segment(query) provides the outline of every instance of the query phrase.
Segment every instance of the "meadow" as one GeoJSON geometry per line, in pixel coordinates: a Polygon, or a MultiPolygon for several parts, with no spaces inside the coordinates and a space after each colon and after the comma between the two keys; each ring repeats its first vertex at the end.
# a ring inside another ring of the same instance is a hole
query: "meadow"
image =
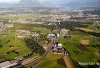
{"type": "Polygon", "coordinates": [[[100,59],[100,56],[98,56],[97,57],[96,52],[100,51],[100,44],[99,40],[93,38],[93,36],[79,32],[76,31],[74,32],[75,31],[71,32],[71,38],[62,38],[58,41],[63,44],[63,46],[69,53],[72,59],[73,59],[78,62],[95,62],[100,59]],[[82,40],[89,40],[89,45],[81,45],[80,41],[82,40]]]}

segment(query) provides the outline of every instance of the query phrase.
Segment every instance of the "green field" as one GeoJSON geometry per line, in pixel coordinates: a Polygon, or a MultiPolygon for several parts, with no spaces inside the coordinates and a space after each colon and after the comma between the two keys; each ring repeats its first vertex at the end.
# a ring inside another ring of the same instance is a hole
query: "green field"
{"type": "MultiPolygon", "coordinates": [[[[25,44],[24,40],[20,39],[17,39],[16,36],[16,30],[28,30],[32,32],[37,32],[41,34],[39,35],[45,35],[41,37],[43,38],[38,37],[37,37],[39,44],[44,45],[47,41],[47,39],[43,39],[46,38],[48,33],[57,33],[61,30],[60,29],[54,26],[53,28],[56,28],[54,29],[53,30],[51,26],[32,24],[19,24],[19,22],[15,22],[13,28],[10,28],[5,31],[5,34],[0,34],[0,62],[6,60],[15,58],[21,56],[26,56],[26,55],[31,53],[32,52],[25,44]],[[18,53],[15,53],[16,52],[18,53]]],[[[95,38],[91,35],[87,34],[83,32],[77,31],[72,30],[71,32],[70,30],[71,38],[62,38],[58,41],[63,44],[63,46],[69,53],[72,59],[77,62],[97,62],[95,61],[100,60],[100,56],[97,55],[97,52],[100,52],[100,38],[95,38]],[[80,44],[80,40],[86,40],[84,39],[89,40],[89,45],[82,45],[80,44]]],[[[66,68],[66,66],[63,60],[63,56],[65,55],[61,55],[53,54],[49,53],[45,59],[36,67],[39,68],[66,68]]],[[[26,23],[28,23],[26,22],[32,23],[33,20],[38,18],[39,17],[35,14],[18,14],[20,15],[17,15],[13,16],[15,15],[10,16],[6,15],[7,16],[0,16],[0,21],[3,21],[5,23],[10,23],[7,21],[11,20],[11,21],[15,20],[24,19],[26,23]]],[[[93,24],[89,25],[91,24],[87,25],[87,27],[83,27],[79,29],[82,30],[89,32],[100,33],[100,26],[99,26],[95,24],[93,24]],[[93,31],[93,27],[96,27],[95,31],[94,29],[93,31]]],[[[71,22],[73,23],[69,25],[66,23],[65,22],[65,27],[68,27],[69,29],[73,28],[74,29],[73,27],[75,27],[74,25],[73,26],[71,25],[75,22],[71,22]]],[[[81,25],[78,24],[80,23],[76,23],[77,26],[76,27],[81,26],[81,25]]],[[[32,57],[35,55],[33,54],[34,55],[30,57],[32,57]]]]}
{"type": "Polygon", "coordinates": [[[50,52],[49,55],[36,67],[39,68],[66,68],[66,65],[64,63],[63,58],[62,60],[63,56],[64,55],[51,54],[50,52]]]}
{"type": "Polygon", "coordinates": [[[80,62],[78,61],[83,62],[94,62],[100,59],[100,57],[98,57],[95,53],[99,51],[100,49],[100,42],[96,40],[94,40],[92,36],[82,34],[81,32],[81,34],[79,33],[81,35],[75,35],[76,31],[75,33],[73,32],[70,33],[74,33],[74,35],[72,34],[71,40],[70,38],[62,38],[58,41],[60,42],[64,45],[62,46],[65,47],[65,48],[70,54],[72,58],[73,59],[75,59],[73,60],[80,62]],[[85,39],[90,41],[89,45],[83,46],[85,45],[80,45],[80,40],[83,40],[81,39],[85,39]],[[75,53],[75,51],[77,52],[79,53],[75,53]]]}
{"type": "MultiPolygon", "coordinates": [[[[28,24],[15,24],[15,27],[7,29],[5,32],[5,34],[1,34],[0,37],[0,61],[10,59],[12,59],[19,56],[24,56],[30,53],[31,51],[25,44],[24,40],[16,38],[16,30],[22,29],[20,30],[27,30],[35,32],[34,31],[41,33],[45,33],[45,34],[51,31],[49,30],[44,27],[45,28],[38,26],[40,27],[35,26],[34,28],[34,25],[28,24]],[[20,54],[17,54],[11,51],[13,51],[13,50],[19,53],[20,54]],[[7,54],[8,53],[10,54],[7,54]],[[7,55],[4,55],[5,54],[7,55]]],[[[43,45],[45,44],[45,40],[41,40],[40,44],[43,45]]]]}
{"type": "Polygon", "coordinates": [[[1,56],[0,60],[4,60],[3,59],[5,60],[8,59],[12,59],[19,56],[23,56],[26,55],[32,51],[27,47],[26,46],[23,40],[21,40],[15,39],[15,32],[10,32],[12,33],[8,33],[4,35],[0,35],[0,45],[3,47],[0,47],[0,54],[7,54],[5,55],[1,55],[1,56]],[[20,54],[17,54],[11,51],[14,50],[20,54]],[[9,52],[9,54],[6,53],[9,52]],[[3,57],[2,58],[2,56],[3,56],[3,57]]]}
{"type": "Polygon", "coordinates": [[[90,26],[90,24],[86,26],[88,27],[82,28],[79,29],[87,32],[91,32],[100,33],[100,24],[98,23],[94,23],[96,24],[91,24],[90,26]]]}

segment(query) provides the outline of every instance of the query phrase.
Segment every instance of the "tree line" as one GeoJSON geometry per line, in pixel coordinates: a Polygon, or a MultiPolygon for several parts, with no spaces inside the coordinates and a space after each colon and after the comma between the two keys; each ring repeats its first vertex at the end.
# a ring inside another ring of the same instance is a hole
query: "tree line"
{"type": "Polygon", "coordinates": [[[25,38],[25,43],[27,46],[28,47],[33,51],[31,52],[41,55],[45,53],[45,52],[44,48],[40,45],[37,39],[33,38],[27,38],[26,40],[25,38]]]}

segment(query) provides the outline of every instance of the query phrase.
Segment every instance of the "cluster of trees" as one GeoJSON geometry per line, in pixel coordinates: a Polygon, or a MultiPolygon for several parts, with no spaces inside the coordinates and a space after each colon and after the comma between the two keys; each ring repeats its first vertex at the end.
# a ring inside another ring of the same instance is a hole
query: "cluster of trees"
{"type": "Polygon", "coordinates": [[[1,39],[0,42],[0,47],[4,47],[1,45],[1,39]]]}
{"type": "Polygon", "coordinates": [[[13,53],[18,54],[20,53],[15,50],[13,50],[6,53],[9,54],[13,52],[13,53]]]}
{"type": "Polygon", "coordinates": [[[98,37],[100,37],[100,33],[92,32],[90,32],[83,30],[78,29],[78,31],[88,34],[98,37]]]}
{"type": "Polygon", "coordinates": [[[60,24],[58,23],[53,23],[53,25],[48,25],[47,28],[52,30],[57,29],[66,28],[72,30],[74,30],[77,26],[78,28],[82,27],[86,27],[86,23],[88,26],[88,24],[92,24],[92,22],[81,22],[69,21],[63,21],[65,22],[60,22],[60,24]],[[55,24],[56,24],[56,25],[55,26],[55,24]]]}
{"type": "Polygon", "coordinates": [[[38,42],[44,41],[42,40],[47,40],[48,42],[47,35],[45,34],[41,34],[38,40],[40,41],[38,42]]]}
{"type": "Polygon", "coordinates": [[[33,54],[34,52],[40,55],[44,54],[45,52],[44,48],[40,45],[37,39],[33,38],[27,38],[26,40],[25,38],[25,43],[27,46],[28,47],[32,50],[33,54]]]}
{"type": "Polygon", "coordinates": [[[64,21],[66,22],[62,22],[61,24],[64,28],[71,29],[75,29],[76,27],[80,28],[81,27],[85,27],[84,24],[92,24],[92,22],[81,22],[69,21],[64,21]]]}
{"type": "Polygon", "coordinates": [[[2,47],[1,43],[0,46],[1,47],[2,47]]]}

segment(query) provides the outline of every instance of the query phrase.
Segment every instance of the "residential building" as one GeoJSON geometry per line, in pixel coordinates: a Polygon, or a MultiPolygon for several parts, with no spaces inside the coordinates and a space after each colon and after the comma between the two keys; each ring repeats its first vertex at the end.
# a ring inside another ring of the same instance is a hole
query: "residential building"
{"type": "Polygon", "coordinates": [[[69,34],[69,30],[63,28],[62,30],[61,28],[60,35],[62,37],[69,37],[70,35],[69,34]]]}
{"type": "Polygon", "coordinates": [[[13,61],[7,61],[0,63],[0,68],[9,68],[14,66],[18,64],[19,63],[15,60],[11,60],[13,61]]]}
{"type": "Polygon", "coordinates": [[[64,49],[61,43],[55,43],[55,45],[56,46],[52,47],[52,52],[55,54],[63,54],[64,53],[64,49]]]}

